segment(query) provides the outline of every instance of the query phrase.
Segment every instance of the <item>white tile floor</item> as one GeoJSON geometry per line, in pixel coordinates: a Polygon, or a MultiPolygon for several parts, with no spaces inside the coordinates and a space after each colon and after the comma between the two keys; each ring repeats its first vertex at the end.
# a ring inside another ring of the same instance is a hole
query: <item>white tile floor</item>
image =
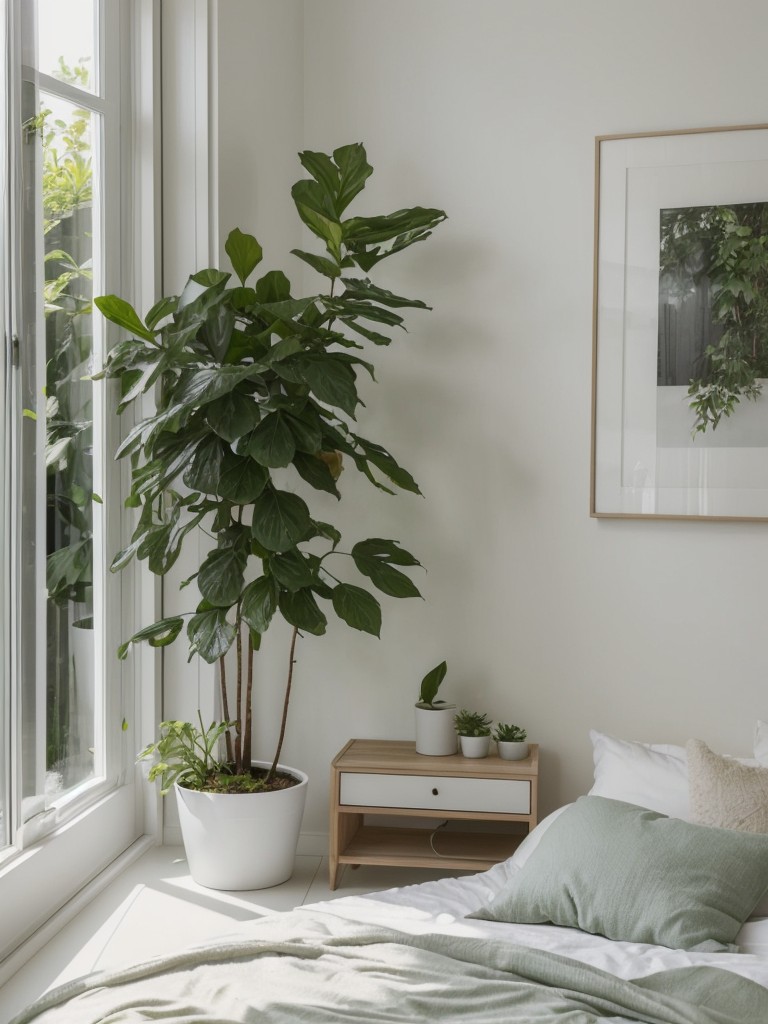
{"type": "Polygon", "coordinates": [[[390,868],[345,868],[338,888],[332,893],[328,887],[328,866],[326,858],[299,855],[293,877],[287,882],[271,889],[240,893],[219,892],[196,885],[190,878],[182,847],[161,846],[151,848],[105,889],[0,988],[0,1024],[4,1024],[47,989],[97,969],[117,967],[180,947],[214,939],[231,931],[240,921],[309,903],[442,877],[448,873],[390,868]]]}

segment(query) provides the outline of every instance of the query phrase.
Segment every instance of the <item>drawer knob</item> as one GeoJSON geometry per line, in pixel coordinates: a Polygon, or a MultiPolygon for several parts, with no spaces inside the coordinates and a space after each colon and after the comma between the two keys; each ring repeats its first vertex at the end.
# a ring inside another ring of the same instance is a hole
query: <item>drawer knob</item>
{"type": "Polygon", "coordinates": [[[432,795],[436,796],[440,794],[438,794],[438,790],[436,787],[432,789],[432,795]]]}

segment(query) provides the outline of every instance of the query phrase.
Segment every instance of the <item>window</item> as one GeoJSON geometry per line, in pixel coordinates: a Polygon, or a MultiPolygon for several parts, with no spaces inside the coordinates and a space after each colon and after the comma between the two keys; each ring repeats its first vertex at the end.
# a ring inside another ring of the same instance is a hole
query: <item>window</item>
{"type": "Polygon", "coordinates": [[[4,151],[0,172],[3,286],[0,295],[5,342],[0,378],[3,400],[0,414],[0,799],[0,958],[133,840],[138,830],[133,778],[135,702],[130,677],[123,678],[114,652],[130,617],[131,601],[121,607],[121,582],[105,569],[125,534],[118,471],[110,455],[118,442],[113,392],[90,376],[101,366],[106,340],[103,319],[92,314],[93,295],[130,291],[133,274],[127,258],[136,250],[128,201],[134,193],[131,171],[135,158],[131,127],[132,74],[138,48],[128,45],[152,28],[152,0],[5,0],[1,60],[7,102],[0,114],[4,151]]]}

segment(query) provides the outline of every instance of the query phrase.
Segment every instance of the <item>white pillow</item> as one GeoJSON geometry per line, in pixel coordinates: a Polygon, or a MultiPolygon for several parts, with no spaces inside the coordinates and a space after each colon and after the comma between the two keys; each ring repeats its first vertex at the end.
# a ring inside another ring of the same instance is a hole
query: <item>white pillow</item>
{"type": "Polygon", "coordinates": [[[685,748],[672,745],[649,744],[623,740],[592,730],[589,735],[593,745],[594,769],[594,783],[588,794],[638,805],[668,816],[689,820],[690,813],[687,760],[685,748]]]}

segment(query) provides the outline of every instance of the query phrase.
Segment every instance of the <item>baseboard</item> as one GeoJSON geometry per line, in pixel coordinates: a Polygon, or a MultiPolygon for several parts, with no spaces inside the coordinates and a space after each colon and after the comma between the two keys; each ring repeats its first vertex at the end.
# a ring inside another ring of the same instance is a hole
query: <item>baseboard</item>
{"type": "MultiPolygon", "coordinates": [[[[327,856],[328,852],[329,838],[328,833],[302,832],[299,837],[297,849],[297,854],[301,856],[327,856]]],[[[176,825],[165,825],[163,832],[163,844],[169,846],[183,846],[180,827],[176,825]]]]}

